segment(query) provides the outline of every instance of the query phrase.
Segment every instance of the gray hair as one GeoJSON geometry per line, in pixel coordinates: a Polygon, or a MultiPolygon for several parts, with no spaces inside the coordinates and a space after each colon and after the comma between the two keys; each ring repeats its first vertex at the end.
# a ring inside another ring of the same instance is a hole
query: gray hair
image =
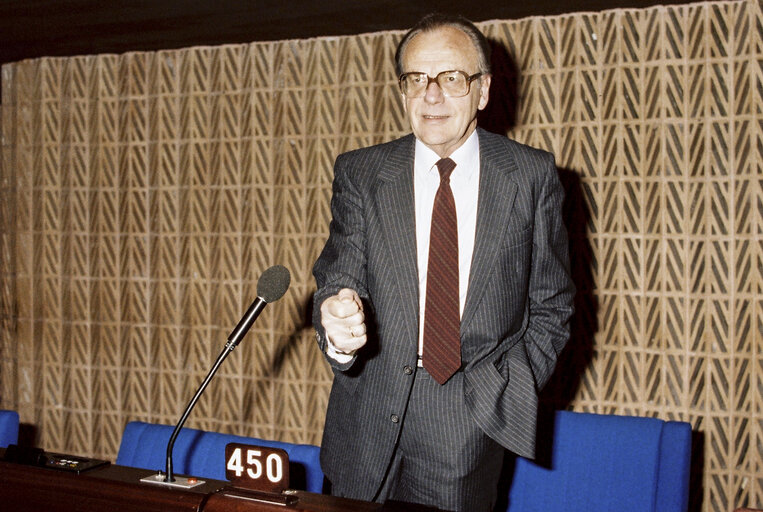
{"type": "Polygon", "coordinates": [[[432,31],[444,27],[451,27],[461,31],[469,37],[478,53],[478,60],[479,72],[486,74],[491,74],[490,56],[491,52],[489,42],[482,32],[470,21],[462,16],[437,13],[431,13],[420,20],[404,35],[398,45],[395,56],[395,70],[398,77],[403,73],[402,65],[403,55],[408,44],[419,33],[432,31]]]}

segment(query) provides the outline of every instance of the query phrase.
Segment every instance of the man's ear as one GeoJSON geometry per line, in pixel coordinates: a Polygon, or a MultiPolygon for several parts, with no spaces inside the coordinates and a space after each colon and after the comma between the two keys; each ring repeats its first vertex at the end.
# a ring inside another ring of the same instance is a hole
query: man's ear
{"type": "Polygon", "coordinates": [[[489,91],[492,75],[485,75],[480,78],[480,100],[478,106],[478,110],[482,110],[487,106],[489,99],[489,91]]]}

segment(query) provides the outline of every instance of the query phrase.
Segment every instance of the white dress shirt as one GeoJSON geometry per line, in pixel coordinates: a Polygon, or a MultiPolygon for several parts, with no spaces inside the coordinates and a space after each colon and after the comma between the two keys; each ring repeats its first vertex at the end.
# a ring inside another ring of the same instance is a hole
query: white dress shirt
{"type": "MultiPolygon", "coordinates": [[[[479,143],[477,133],[476,131],[449,157],[457,164],[449,179],[455,202],[457,219],[459,255],[459,292],[460,314],[463,314],[466,299],[470,269],[475,241],[479,184],[479,143]]],[[[422,354],[430,232],[434,199],[440,183],[440,175],[435,163],[441,158],[417,139],[415,150],[414,173],[414,187],[419,287],[419,342],[418,355],[422,354]]]]}

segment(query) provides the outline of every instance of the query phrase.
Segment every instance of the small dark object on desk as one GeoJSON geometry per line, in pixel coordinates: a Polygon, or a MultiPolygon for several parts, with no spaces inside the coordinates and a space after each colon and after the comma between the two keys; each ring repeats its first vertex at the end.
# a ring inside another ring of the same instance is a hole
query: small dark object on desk
{"type": "Polygon", "coordinates": [[[31,466],[42,467],[59,470],[73,472],[78,474],[84,471],[109,464],[107,460],[92,459],[55,453],[46,453],[41,448],[24,447],[12,444],[7,447],[2,457],[3,461],[31,466]]]}

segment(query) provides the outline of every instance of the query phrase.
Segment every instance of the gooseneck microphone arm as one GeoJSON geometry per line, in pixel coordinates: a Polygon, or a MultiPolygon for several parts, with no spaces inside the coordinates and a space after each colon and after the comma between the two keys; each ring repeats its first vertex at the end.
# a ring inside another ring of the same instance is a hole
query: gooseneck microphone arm
{"type": "Polygon", "coordinates": [[[170,482],[174,481],[172,462],[172,452],[176,438],[191,411],[223,361],[234,348],[230,343],[226,343],[225,347],[217,359],[212,368],[202,383],[189,403],[179,421],[175,427],[172,433],[168,443],[166,455],[166,477],[165,481],[170,482]]]}
{"type": "Polygon", "coordinates": [[[175,441],[182,427],[191,411],[224,360],[235,348],[251,327],[259,315],[268,303],[279,299],[288,289],[290,278],[288,270],[278,265],[268,269],[263,273],[258,282],[258,296],[252,304],[229,336],[224,348],[184,411],[173,431],[168,442],[166,454],[166,471],[165,482],[174,482],[172,462],[172,453],[175,441]]]}
{"type": "Polygon", "coordinates": [[[264,308],[267,303],[258,297],[252,304],[244,317],[230,336],[225,346],[207,375],[186,408],[184,412],[172,433],[168,443],[166,457],[166,482],[174,482],[172,462],[172,453],[175,441],[182,427],[191,411],[224,360],[235,348],[264,308]]]}

